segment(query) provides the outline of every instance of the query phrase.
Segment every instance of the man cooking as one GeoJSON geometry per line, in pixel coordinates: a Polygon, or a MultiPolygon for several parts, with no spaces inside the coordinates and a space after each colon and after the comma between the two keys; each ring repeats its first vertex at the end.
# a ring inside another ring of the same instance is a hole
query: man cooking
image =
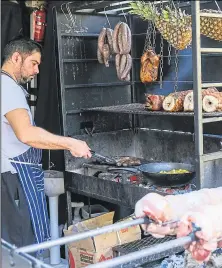
{"type": "Polygon", "coordinates": [[[41,164],[41,149],[60,150],[68,150],[75,157],[91,158],[90,147],[83,141],[77,140],[73,138],[55,135],[41,128],[35,126],[30,110],[26,100],[27,92],[21,85],[31,81],[39,72],[39,66],[41,62],[41,46],[32,40],[24,38],[18,38],[9,42],[6,46],[3,52],[3,64],[1,74],[1,135],[2,139],[1,154],[1,199],[2,209],[1,214],[2,238],[10,243],[19,247],[35,243],[40,243],[50,238],[49,224],[44,191],[44,176],[41,164]]]}

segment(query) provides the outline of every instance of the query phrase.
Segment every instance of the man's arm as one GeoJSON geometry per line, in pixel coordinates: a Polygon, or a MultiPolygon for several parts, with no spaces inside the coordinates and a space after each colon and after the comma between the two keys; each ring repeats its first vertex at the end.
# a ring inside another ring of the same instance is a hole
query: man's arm
{"type": "Polygon", "coordinates": [[[27,109],[16,109],[7,113],[5,116],[14,131],[16,136],[21,142],[26,144],[32,147],[42,149],[51,149],[58,150],[60,149],[65,150],[69,150],[73,156],[80,157],[91,157],[90,150],[86,143],[83,141],[67,137],[59,136],[60,135],[55,135],[39,127],[33,126],[31,124],[30,118],[27,109]]]}

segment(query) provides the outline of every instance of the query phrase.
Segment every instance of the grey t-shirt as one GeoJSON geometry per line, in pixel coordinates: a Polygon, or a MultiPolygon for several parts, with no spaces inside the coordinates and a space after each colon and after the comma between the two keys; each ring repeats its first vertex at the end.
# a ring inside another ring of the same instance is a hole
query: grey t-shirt
{"type": "Polygon", "coordinates": [[[27,110],[29,114],[32,123],[33,125],[32,115],[26,99],[26,92],[11,78],[4,74],[1,74],[1,173],[8,172],[16,173],[16,171],[10,163],[9,158],[12,158],[18,156],[26,151],[31,147],[19,141],[5,116],[9,112],[16,109],[23,108],[27,110]]]}

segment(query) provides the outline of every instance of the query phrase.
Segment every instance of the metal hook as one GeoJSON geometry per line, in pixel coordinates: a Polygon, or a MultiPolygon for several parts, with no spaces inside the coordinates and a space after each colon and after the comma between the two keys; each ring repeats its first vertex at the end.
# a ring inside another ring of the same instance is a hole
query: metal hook
{"type": "Polygon", "coordinates": [[[69,4],[73,2],[68,2],[67,4],[66,2],[66,7],[70,17],[72,23],[73,29],[75,26],[76,21],[74,21],[71,11],[69,7],[69,4]]]}
{"type": "Polygon", "coordinates": [[[104,8],[104,13],[106,17],[106,19],[108,23],[110,28],[111,28],[111,25],[109,20],[105,9],[107,8],[105,6],[104,8]]]}
{"type": "Polygon", "coordinates": [[[62,11],[67,20],[68,22],[69,20],[62,7],[64,4],[67,4],[65,3],[63,3],[60,8],[61,8],[62,11]]]}
{"type": "Polygon", "coordinates": [[[218,1],[214,0],[215,3],[219,11],[221,11],[220,7],[217,2],[218,1]]]}
{"type": "Polygon", "coordinates": [[[123,13],[123,15],[127,24],[128,24],[126,16],[124,11],[123,10],[122,3],[118,2],[121,4],[121,8],[123,13]]]}

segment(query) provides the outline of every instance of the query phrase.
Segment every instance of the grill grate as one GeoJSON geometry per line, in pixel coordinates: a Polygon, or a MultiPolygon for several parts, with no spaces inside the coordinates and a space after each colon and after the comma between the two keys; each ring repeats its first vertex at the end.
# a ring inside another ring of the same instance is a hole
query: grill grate
{"type": "MultiPolygon", "coordinates": [[[[115,256],[119,256],[129,254],[133,252],[147,248],[149,248],[155,245],[170,241],[175,239],[175,236],[165,236],[164,238],[156,239],[150,235],[146,237],[146,238],[132,242],[118,246],[114,247],[113,250],[115,256]]],[[[133,261],[129,263],[127,263],[121,266],[121,268],[127,268],[138,267],[142,265],[145,265],[145,266],[142,267],[149,267],[151,268],[155,262],[159,261],[173,254],[182,253],[184,250],[181,246],[170,251],[166,251],[162,253],[156,254],[148,257],[142,258],[136,261],[133,261]],[[147,266],[144,264],[148,264],[148,266],[147,266]]],[[[119,265],[118,267],[115,268],[119,268],[119,265]]]]}
{"type": "MultiPolygon", "coordinates": [[[[89,108],[85,108],[81,110],[84,111],[90,111],[107,112],[118,113],[135,114],[154,115],[162,115],[185,116],[194,116],[194,112],[175,112],[155,111],[150,111],[146,110],[144,104],[137,103],[133,103],[131,104],[120,105],[114,106],[97,107],[89,108]]],[[[203,117],[217,117],[222,116],[222,112],[217,112],[213,113],[203,113],[203,117]]]]}
{"type": "Polygon", "coordinates": [[[152,246],[173,240],[176,237],[172,236],[166,236],[163,238],[157,239],[151,236],[149,236],[143,239],[132,242],[115,247],[113,250],[122,255],[128,254],[142,249],[151,247],[152,246]]]}

